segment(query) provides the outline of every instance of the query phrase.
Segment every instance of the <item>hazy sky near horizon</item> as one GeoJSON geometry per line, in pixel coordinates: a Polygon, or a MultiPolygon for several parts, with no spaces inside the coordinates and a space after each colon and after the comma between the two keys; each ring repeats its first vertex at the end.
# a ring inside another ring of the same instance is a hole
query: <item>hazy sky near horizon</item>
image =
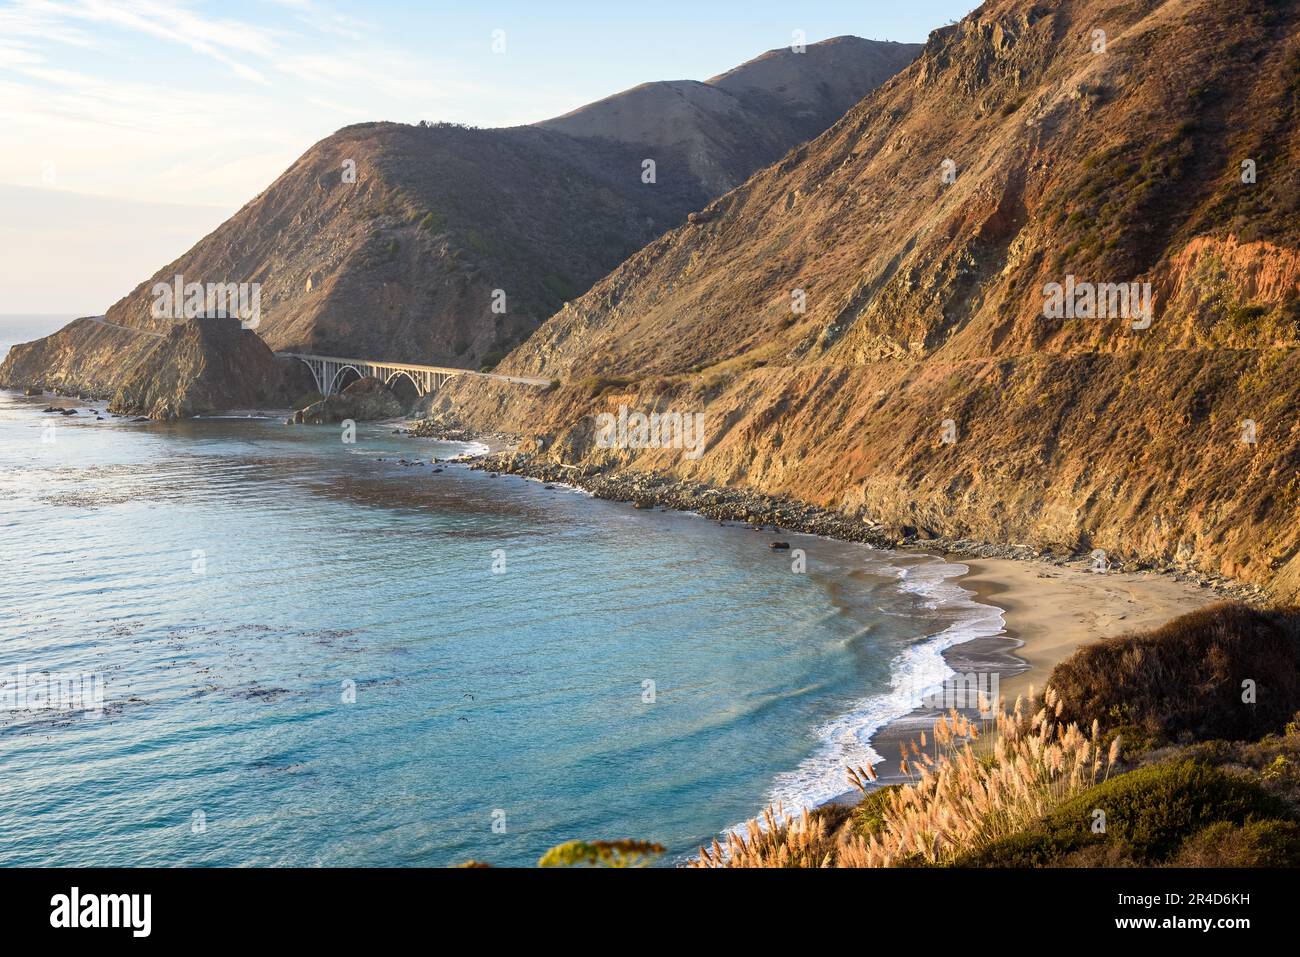
{"type": "Polygon", "coordinates": [[[651,79],[706,79],[772,48],[789,45],[796,29],[811,42],[843,34],[915,43],[976,7],[976,0],[838,0],[798,4],[765,0],[658,0],[646,4],[598,2],[460,2],[286,0],[0,0],[0,313],[98,313],[206,234],[269,184],[312,144],[346,124],[371,120],[446,120],[490,127],[535,122],[651,79]]]}

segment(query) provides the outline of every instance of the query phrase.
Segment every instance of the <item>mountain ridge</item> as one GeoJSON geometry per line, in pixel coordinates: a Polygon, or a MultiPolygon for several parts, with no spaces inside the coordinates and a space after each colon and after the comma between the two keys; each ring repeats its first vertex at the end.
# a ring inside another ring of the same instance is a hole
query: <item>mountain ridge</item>
{"type": "MultiPolygon", "coordinates": [[[[106,310],[109,322],[159,332],[171,321],[152,317],[151,287],[180,275],[187,281],[259,283],[262,305],[257,331],[272,350],[351,355],[470,368],[490,367],[548,316],[646,243],[706,204],[726,185],[749,175],[797,130],[775,105],[788,102],[774,89],[767,109],[774,129],[751,149],[744,148],[744,135],[754,131],[761,115],[754,106],[740,112],[735,130],[710,113],[701,118],[713,138],[693,135],[691,152],[670,138],[651,145],[608,137],[579,137],[540,125],[484,130],[450,124],[355,123],[318,142],[229,220],[106,310]],[[657,165],[653,182],[642,179],[647,152],[657,165]]],[[[102,336],[80,323],[41,343],[18,346],[0,368],[0,384],[23,388],[38,384],[92,394],[116,394],[123,376],[112,350],[102,349],[102,336]]],[[[864,41],[811,46],[788,65],[814,89],[826,84],[841,97],[879,73],[901,66],[920,47],[864,41]],[[854,57],[869,61],[868,69],[830,81],[854,57]]],[[[192,406],[179,394],[172,406],[181,415],[192,406]]]]}
{"type": "Polygon", "coordinates": [[[531,125],[583,137],[599,137],[682,152],[693,173],[717,196],[735,187],[756,170],[777,160],[793,145],[818,135],[862,98],[863,92],[876,88],[913,60],[921,45],[839,36],[808,45],[802,53],[787,47],[770,50],[738,66],[706,80],[650,81],[531,125]],[[809,55],[822,61],[815,72],[806,69],[809,55]]]}

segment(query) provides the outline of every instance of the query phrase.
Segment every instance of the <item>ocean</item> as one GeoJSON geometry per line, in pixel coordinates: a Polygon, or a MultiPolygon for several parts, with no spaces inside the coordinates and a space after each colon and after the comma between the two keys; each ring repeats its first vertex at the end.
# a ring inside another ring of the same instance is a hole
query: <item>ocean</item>
{"type": "MultiPolygon", "coordinates": [[[[807,563],[767,547],[774,536],[688,514],[642,510],[522,479],[433,464],[470,447],[393,435],[391,426],[362,424],[352,445],[335,426],[285,426],[280,418],[212,418],[151,424],[110,417],[98,403],[0,392],[0,698],[0,865],[448,865],[471,860],[529,866],[550,846],[571,839],[639,838],[664,843],[668,865],[779,799],[789,811],[845,792],[845,766],[871,760],[868,737],[950,673],[942,649],[1002,632],[999,610],[975,602],[955,580],[964,567],[933,558],[782,532],[807,563]],[[74,417],[42,413],[47,404],[77,407],[74,417]]],[[[0,317],[0,349],[58,327],[69,317],[0,317]]]]}

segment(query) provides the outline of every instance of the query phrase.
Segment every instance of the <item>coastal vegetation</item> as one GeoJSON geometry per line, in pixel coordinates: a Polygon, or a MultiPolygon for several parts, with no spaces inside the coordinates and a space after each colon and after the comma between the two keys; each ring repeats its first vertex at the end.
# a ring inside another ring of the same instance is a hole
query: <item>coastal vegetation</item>
{"type": "Polygon", "coordinates": [[[539,860],[538,867],[595,866],[617,868],[623,868],[643,866],[663,854],[665,849],[662,845],[653,842],[624,839],[615,841],[571,841],[552,848],[539,860]]]}
{"type": "Polygon", "coordinates": [[[865,795],[848,815],[831,808],[790,816],[774,807],[723,842],[715,841],[690,862],[697,867],[874,867],[907,866],[1008,867],[1071,866],[1294,866],[1300,863],[1300,698],[1295,655],[1300,653],[1300,609],[1262,610],[1229,602],[1187,615],[1149,633],[1124,636],[1081,649],[1054,670],[1048,689],[983,722],[952,710],[903,753],[904,783],[875,789],[871,768],[849,769],[849,781],[865,795]],[[1259,698],[1240,694],[1241,674],[1259,674],[1259,698]],[[1125,755],[1124,731],[1138,734],[1138,743],[1125,755]],[[1294,717],[1278,724],[1282,711],[1294,717]]]}

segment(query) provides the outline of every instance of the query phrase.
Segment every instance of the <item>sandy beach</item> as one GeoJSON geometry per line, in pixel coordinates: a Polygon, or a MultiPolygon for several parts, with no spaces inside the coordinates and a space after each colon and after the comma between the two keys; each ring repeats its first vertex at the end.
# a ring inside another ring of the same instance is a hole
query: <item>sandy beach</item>
{"type": "Polygon", "coordinates": [[[1007,636],[1020,643],[1014,653],[1029,666],[1026,670],[1002,678],[1001,689],[1009,701],[1032,685],[1041,690],[1054,666],[1085,644],[1131,631],[1148,629],[1222,598],[1212,590],[1156,573],[1095,573],[1080,565],[1056,566],[1051,564],[1000,559],[953,559],[971,569],[959,582],[975,593],[978,600],[1003,608],[1007,636]]]}
{"type": "MultiPolygon", "coordinates": [[[[948,664],[960,674],[997,672],[1000,692],[1009,705],[1032,687],[1041,691],[1055,665],[1086,644],[1130,631],[1154,628],[1175,617],[1226,597],[1209,588],[1157,573],[1093,573],[1083,562],[1066,565],[998,558],[977,559],[945,555],[945,559],[970,569],[958,582],[973,593],[976,600],[1004,610],[1004,635],[961,643],[943,652],[948,664]]],[[[922,731],[929,733],[938,713],[932,708],[920,708],[888,724],[871,738],[872,747],[885,760],[874,767],[882,782],[901,780],[898,763],[900,745],[916,740],[922,731]]],[[[856,803],[858,792],[847,792],[839,800],[856,803]]]]}

